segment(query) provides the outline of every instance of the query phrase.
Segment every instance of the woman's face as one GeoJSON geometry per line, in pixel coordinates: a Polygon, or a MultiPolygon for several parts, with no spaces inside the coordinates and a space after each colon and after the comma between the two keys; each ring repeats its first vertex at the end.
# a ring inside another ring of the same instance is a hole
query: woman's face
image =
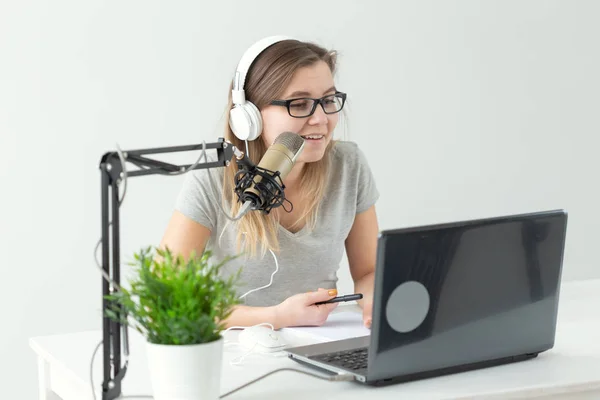
{"type": "MultiPolygon", "coordinates": [[[[298,163],[313,162],[320,160],[323,156],[339,119],[339,113],[326,115],[321,105],[317,105],[315,112],[310,117],[298,118],[290,116],[285,106],[269,105],[262,109],[261,113],[263,120],[263,131],[261,136],[267,147],[271,145],[279,134],[289,131],[296,133],[304,137],[306,142],[304,148],[297,161],[298,163]]],[[[285,100],[297,98],[318,98],[335,93],[333,77],[328,65],[321,61],[313,65],[301,68],[296,71],[289,85],[284,92],[282,97],[274,100],[285,100]]]]}

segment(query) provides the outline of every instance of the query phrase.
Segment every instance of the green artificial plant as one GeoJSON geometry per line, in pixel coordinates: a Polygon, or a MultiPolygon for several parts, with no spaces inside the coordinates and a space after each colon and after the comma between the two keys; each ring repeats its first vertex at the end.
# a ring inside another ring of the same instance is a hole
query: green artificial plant
{"type": "Polygon", "coordinates": [[[220,269],[232,258],[228,258],[213,266],[209,263],[212,253],[206,250],[199,258],[194,253],[187,259],[180,255],[175,256],[169,249],[155,248],[157,257],[153,253],[150,246],[133,255],[135,261],[129,264],[135,267],[135,274],[130,281],[130,289],[121,288],[106,297],[111,305],[105,310],[107,317],[137,329],[150,343],[172,345],[186,345],[206,343],[218,340],[224,327],[224,320],[229,317],[239,299],[234,288],[239,276],[239,272],[226,279],[220,278],[220,269]],[[121,312],[121,306],[126,315],[121,312]]]}

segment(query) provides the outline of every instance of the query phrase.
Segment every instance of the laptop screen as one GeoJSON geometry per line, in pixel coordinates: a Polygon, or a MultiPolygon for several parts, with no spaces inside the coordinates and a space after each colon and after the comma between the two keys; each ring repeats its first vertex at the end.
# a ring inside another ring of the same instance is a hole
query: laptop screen
{"type": "Polygon", "coordinates": [[[447,367],[501,357],[546,350],[553,345],[557,304],[566,232],[566,213],[559,211],[548,212],[381,232],[379,240],[373,326],[369,356],[369,377],[375,378],[447,367]]]}

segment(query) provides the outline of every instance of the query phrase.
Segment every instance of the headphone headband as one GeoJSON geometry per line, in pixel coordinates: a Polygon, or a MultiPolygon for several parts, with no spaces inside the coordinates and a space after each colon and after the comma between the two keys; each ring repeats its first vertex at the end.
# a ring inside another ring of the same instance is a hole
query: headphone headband
{"type": "Polygon", "coordinates": [[[293,38],[285,36],[272,36],[261,39],[251,46],[244,54],[240,60],[237,67],[233,82],[232,91],[232,97],[233,107],[230,111],[229,122],[230,127],[235,136],[241,140],[254,140],[258,138],[262,132],[262,118],[259,110],[252,102],[246,101],[244,87],[247,72],[258,55],[270,46],[280,41],[293,38]]]}
{"type": "Polygon", "coordinates": [[[243,104],[245,100],[244,86],[247,73],[255,59],[265,50],[272,45],[280,41],[291,39],[293,38],[285,36],[269,36],[271,37],[266,37],[258,41],[249,48],[243,55],[238,64],[234,78],[233,84],[232,99],[234,104],[243,104]]]}

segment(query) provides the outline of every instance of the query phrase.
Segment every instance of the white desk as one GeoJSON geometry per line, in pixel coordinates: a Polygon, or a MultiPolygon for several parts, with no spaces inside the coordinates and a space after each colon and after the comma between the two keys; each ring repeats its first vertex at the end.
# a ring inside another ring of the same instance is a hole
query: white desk
{"type": "MultiPolygon", "coordinates": [[[[600,280],[565,283],[561,291],[556,341],[554,348],[528,361],[380,388],[374,388],[351,382],[327,382],[293,372],[279,372],[232,395],[226,399],[327,399],[359,400],[388,398],[399,399],[511,399],[524,398],[565,399],[600,399],[600,280]]],[[[40,400],[81,400],[92,399],[89,378],[89,369],[92,352],[101,339],[101,331],[93,331],[32,338],[29,343],[39,358],[40,400]]],[[[227,392],[267,372],[283,367],[305,368],[285,357],[272,357],[257,355],[247,356],[241,366],[233,366],[228,362],[243,352],[235,346],[225,348],[221,386],[221,393],[227,392]]],[[[131,332],[131,354],[129,368],[123,384],[123,395],[151,394],[149,379],[145,364],[144,341],[139,334],[131,332]]],[[[95,359],[94,378],[96,389],[101,385],[101,348],[95,359]]],[[[293,345],[304,345],[308,339],[283,335],[293,345]]],[[[227,332],[226,339],[233,340],[238,332],[227,332]]]]}

